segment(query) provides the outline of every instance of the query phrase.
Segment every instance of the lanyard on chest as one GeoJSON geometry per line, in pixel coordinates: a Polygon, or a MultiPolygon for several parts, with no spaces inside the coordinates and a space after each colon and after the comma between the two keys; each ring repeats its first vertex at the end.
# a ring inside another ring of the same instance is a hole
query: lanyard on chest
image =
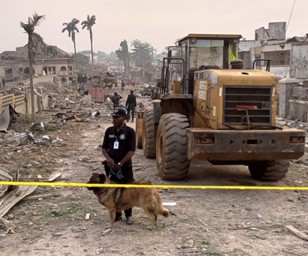
{"type": "Polygon", "coordinates": [[[118,131],[115,129],[114,132],[115,140],[113,145],[113,149],[117,149],[115,150],[119,149],[119,138],[121,135],[123,131],[122,129],[118,131]]]}
{"type": "Polygon", "coordinates": [[[113,145],[113,149],[119,149],[119,142],[117,137],[116,136],[116,140],[115,140],[113,145]]]}
{"type": "Polygon", "coordinates": [[[115,129],[114,135],[115,133],[114,137],[115,135],[115,140],[113,145],[113,149],[119,149],[119,141],[118,136],[119,138],[119,134],[115,129]]]}

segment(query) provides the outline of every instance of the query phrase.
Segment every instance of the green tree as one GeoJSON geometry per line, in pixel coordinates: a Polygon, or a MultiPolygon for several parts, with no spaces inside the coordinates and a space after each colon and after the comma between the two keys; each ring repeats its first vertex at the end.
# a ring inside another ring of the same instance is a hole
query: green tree
{"type": "Polygon", "coordinates": [[[147,64],[153,61],[153,53],[154,49],[149,43],[140,41],[140,40],[137,39],[133,41],[131,45],[133,47],[132,50],[131,57],[137,67],[141,67],[145,64],[147,64]]]}
{"type": "Polygon", "coordinates": [[[33,115],[35,114],[34,97],[33,77],[33,64],[35,64],[33,54],[33,36],[35,36],[35,35],[39,38],[41,38],[38,34],[34,32],[36,26],[38,26],[41,20],[45,18],[45,16],[34,13],[34,15],[33,16],[28,18],[28,22],[26,23],[20,22],[20,26],[26,31],[24,32],[28,34],[28,48],[29,68],[30,85],[31,97],[31,114],[33,115]]]}
{"type": "Polygon", "coordinates": [[[77,27],[76,26],[79,22],[80,21],[75,18],[73,18],[71,22],[67,23],[63,23],[63,27],[64,26],[66,27],[62,29],[63,34],[67,29],[68,33],[68,36],[71,37],[74,45],[74,53],[76,56],[76,39],[75,34],[76,36],[76,30],[79,34],[79,31],[77,27]]]}
{"type": "Polygon", "coordinates": [[[125,74],[128,74],[129,70],[129,57],[130,55],[128,49],[128,45],[126,40],[123,40],[120,44],[120,45],[122,49],[116,50],[116,52],[115,52],[118,58],[123,61],[125,70],[125,74]]]}
{"type": "Polygon", "coordinates": [[[76,68],[79,69],[83,67],[85,67],[89,64],[89,60],[88,56],[85,55],[81,53],[76,53],[78,54],[74,55],[76,63],[76,68]]]}
{"type": "Polygon", "coordinates": [[[92,15],[91,17],[88,15],[86,20],[81,23],[82,27],[82,29],[87,28],[87,30],[89,30],[90,37],[91,49],[91,55],[92,65],[94,64],[93,55],[93,34],[92,27],[95,23],[96,19],[95,15],[92,15]]]}

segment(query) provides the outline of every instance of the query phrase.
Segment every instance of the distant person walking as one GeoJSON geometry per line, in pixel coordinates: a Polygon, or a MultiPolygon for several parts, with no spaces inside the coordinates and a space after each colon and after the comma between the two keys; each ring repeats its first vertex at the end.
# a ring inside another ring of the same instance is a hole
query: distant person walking
{"type": "Polygon", "coordinates": [[[125,91],[124,90],[125,84],[125,79],[122,79],[121,86],[121,92],[125,91]]]}
{"type": "Polygon", "coordinates": [[[132,89],[130,92],[130,96],[129,94],[126,101],[127,115],[127,122],[128,122],[130,118],[130,112],[131,114],[132,119],[131,120],[133,123],[134,119],[135,109],[137,104],[136,103],[136,95],[135,97],[134,92],[132,89]]]}
{"type": "Polygon", "coordinates": [[[121,96],[116,92],[114,92],[114,95],[110,97],[111,101],[112,101],[114,110],[119,108],[119,103],[121,98],[122,100],[122,96],[121,96]]]}

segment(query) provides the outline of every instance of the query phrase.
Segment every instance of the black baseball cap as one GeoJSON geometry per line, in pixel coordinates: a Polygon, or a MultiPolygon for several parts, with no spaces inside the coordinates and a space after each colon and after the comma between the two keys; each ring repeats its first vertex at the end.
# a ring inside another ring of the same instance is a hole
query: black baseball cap
{"type": "Polygon", "coordinates": [[[115,116],[127,116],[126,110],[124,109],[119,108],[121,109],[116,109],[113,113],[112,115],[115,116]]]}

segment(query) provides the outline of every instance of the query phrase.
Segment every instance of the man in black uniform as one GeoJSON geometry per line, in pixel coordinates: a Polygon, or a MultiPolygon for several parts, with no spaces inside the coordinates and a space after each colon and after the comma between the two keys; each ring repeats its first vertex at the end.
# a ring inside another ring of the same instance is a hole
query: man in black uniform
{"type": "MultiPolygon", "coordinates": [[[[120,184],[132,183],[134,180],[132,166],[132,157],[134,154],[136,147],[136,137],[134,129],[133,129],[125,124],[126,116],[126,111],[123,109],[116,109],[113,114],[113,126],[109,127],[105,132],[104,138],[102,146],[102,152],[106,159],[105,169],[107,177],[110,177],[110,180],[120,184]]],[[[132,208],[124,211],[126,219],[127,224],[133,224],[131,219],[132,213],[132,208]]],[[[121,220],[121,212],[117,212],[115,221],[121,220]]]]}
{"type": "Polygon", "coordinates": [[[137,104],[136,103],[136,95],[135,97],[134,92],[132,89],[130,92],[130,96],[129,94],[126,101],[127,112],[128,110],[127,118],[127,122],[129,121],[130,117],[130,111],[132,116],[132,121],[133,123],[134,119],[135,108],[137,104]]]}

